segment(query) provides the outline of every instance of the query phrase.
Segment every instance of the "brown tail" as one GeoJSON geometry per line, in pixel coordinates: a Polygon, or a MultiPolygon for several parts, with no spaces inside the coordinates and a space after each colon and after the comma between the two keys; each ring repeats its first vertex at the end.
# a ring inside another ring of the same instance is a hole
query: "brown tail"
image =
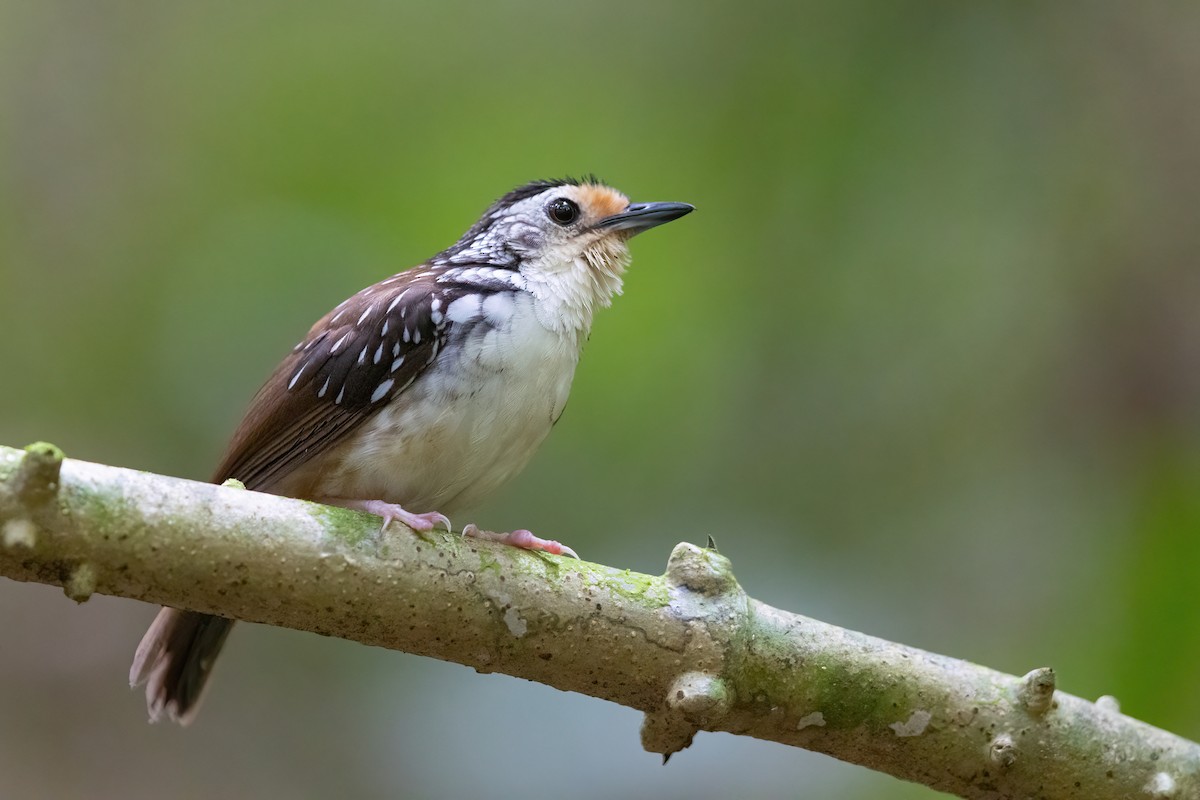
{"type": "Polygon", "coordinates": [[[185,726],[194,719],[215,660],[234,622],[215,616],[163,607],[148,629],[137,649],[130,672],[130,687],[147,682],[146,697],[151,722],[157,722],[165,713],[173,721],[185,726]]]}

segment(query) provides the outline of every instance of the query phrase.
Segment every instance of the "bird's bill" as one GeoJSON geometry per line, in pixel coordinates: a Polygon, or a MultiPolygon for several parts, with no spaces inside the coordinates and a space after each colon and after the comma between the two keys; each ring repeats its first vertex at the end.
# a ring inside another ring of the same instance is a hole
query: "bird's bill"
{"type": "Polygon", "coordinates": [[[650,203],[632,203],[621,212],[601,219],[596,225],[597,228],[614,231],[619,230],[629,231],[632,235],[679,218],[694,210],[694,206],[686,203],[666,202],[652,202],[650,203]]]}

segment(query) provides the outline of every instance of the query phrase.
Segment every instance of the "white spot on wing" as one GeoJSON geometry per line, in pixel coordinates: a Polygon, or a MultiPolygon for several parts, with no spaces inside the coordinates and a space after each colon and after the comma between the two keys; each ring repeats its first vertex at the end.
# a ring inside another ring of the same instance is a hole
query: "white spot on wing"
{"type": "Polygon", "coordinates": [[[338,339],[332,346],[330,350],[330,354],[336,354],[341,347],[352,334],[352,331],[347,331],[343,336],[338,339]]]}
{"type": "Polygon", "coordinates": [[[381,337],[386,337],[389,329],[389,320],[385,319],[385,321],[381,329],[381,334],[380,332],[381,337]]]}
{"type": "Polygon", "coordinates": [[[318,397],[324,397],[327,391],[330,381],[330,377],[327,377],[324,382],[317,394],[318,397]]]}
{"type": "Polygon", "coordinates": [[[415,328],[414,329],[412,339],[414,344],[419,344],[421,339],[420,330],[415,328]]]}
{"type": "Polygon", "coordinates": [[[295,373],[289,382],[287,388],[290,391],[296,384],[310,362],[306,360],[295,373]]]}
{"type": "Polygon", "coordinates": [[[374,304],[369,304],[358,320],[356,324],[361,326],[365,319],[370,315],[373,310],[374,304]]]}
{"type": "Polygon", "coordinates": [[[363,349],[361,350],[357,360],[359,365],[365,364],[366,355],[369,345],[364,345],[363,349]]]}
{"type": "Polygon", "coordinates": [[[335,404],[339,404],[340,405],[343,399],[345,390],[345,386],[344,383],[341,389],[340,389],[338,394],[335,400],[335,404]]]}
{"type": "Polygon", "coordinates": [[[446,311],[446,318],[453,322],[464,323],[473,320],[480,313],[480,303],[478,295],[466,295],[451,302],[446,311]]]}
{"type": "Polygon", "coordinates": [[[385,343],[381,343],[378,347],[374,354],[373,359],[373,363],[378,364],[382,360],[385,343]]]}
{"type": "Polygon", "coordinates": [[[392,350],[392,354],[393,358],[399,356],[401,348],[400,344],[401,343],[397,342],[393,344],[392,350]]]}
{"type": "Polygon", "coordinates": [[[376,402],[382,398],[394,384],[394,379],[389,378],[376,387],[371,397],[371,402],[376,402]]]}
{"type": "Polygon", "coordinates": [[[404,361],[404,357],[402,356],[393,361],[389,371],[393,373],[402,365],[404,361]]]}
{"type": "Polygon", "coordinates": [[[385,311],[390,314],[394,308],[400,303],[405,295],[409,291],[408,289],[404,289],[393,299],[385,311]]]}

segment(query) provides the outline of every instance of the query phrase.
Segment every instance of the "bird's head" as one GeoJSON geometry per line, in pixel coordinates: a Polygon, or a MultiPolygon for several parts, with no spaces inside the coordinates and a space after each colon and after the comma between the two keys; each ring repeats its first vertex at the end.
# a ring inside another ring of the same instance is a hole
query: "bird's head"
{"type": "Polygon", "coordinates": [[[621,289],[621,277],[629,262],[628,240],[638,233],[692,212],[692,205],[669,202],[633,203],[622,193],[591,177],[580,180],[535,181],[515,189],[496,201],[455,245],[439,256],[439,260],[453,264],[485,263],[514,269],[525,279],[526,287],[538,300],[540,318],[547,327],[587,332],[595,306],[606,306],[621,289]]]}

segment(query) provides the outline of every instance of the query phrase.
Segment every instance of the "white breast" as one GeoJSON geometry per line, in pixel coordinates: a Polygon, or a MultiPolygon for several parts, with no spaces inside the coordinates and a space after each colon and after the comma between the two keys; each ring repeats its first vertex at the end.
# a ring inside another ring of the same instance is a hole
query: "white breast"
{"type": "Polygon", "coordinates": [[[347,441],[340,444],[321,483],[330,496],[395,502],[414,512],[438,511],[449,514],[469,508],[524,468],[565,407],[579,352],[578,338],[551,331],[538,321],[532,296],[523,291],[492,294],[481,303],[464,297],[446,312],[457,328],[434,362],[405,392],[360,427],[347,441]]]}

